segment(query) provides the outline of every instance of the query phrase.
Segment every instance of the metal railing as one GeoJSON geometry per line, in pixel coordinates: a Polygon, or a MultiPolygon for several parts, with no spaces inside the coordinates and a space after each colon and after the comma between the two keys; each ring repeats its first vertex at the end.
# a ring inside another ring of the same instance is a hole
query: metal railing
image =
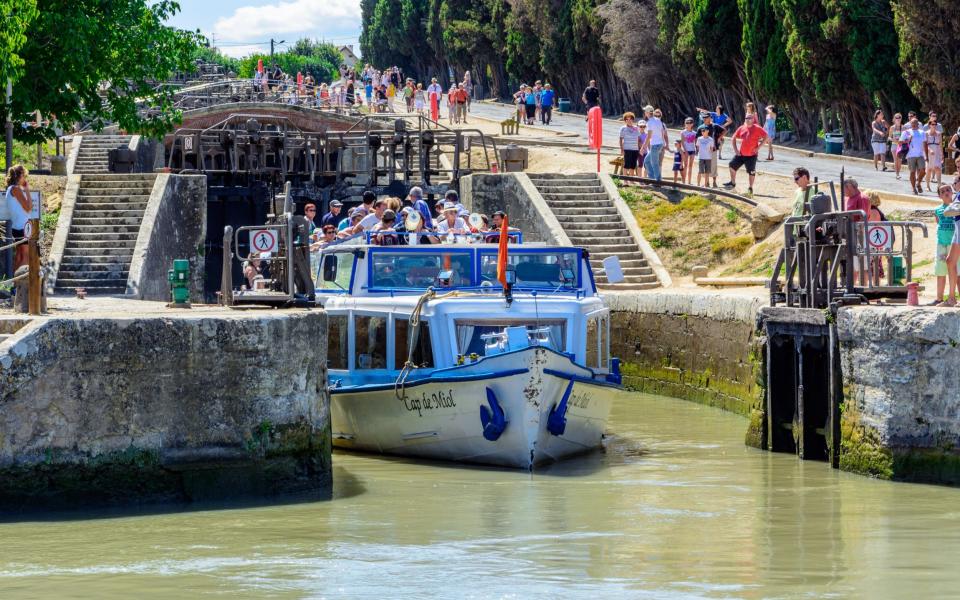
{"type": "Polygon", "coordinates": [[[918,227],[927,237],[927,228],[923,223],[912,221],[867,221],[865,211],[855,210],[788,218],[784,223],[784,247],[775,263],[769,284],[771,305],[784,304],[791,307],[825,308],[837,301],[856,303],[872,298],[891,297],[904,297],[907,291],[906,284],[912,277],[913,229],[918,227]],[[894,271],[896,257],[904,264],[904,283],[898,283],[894,271]],[[886,283],[882,281],[879,268],[885,257],[887,262],[886,283]],[[880,230],[883,239],[870,239],[867,234],[880,230]]]}

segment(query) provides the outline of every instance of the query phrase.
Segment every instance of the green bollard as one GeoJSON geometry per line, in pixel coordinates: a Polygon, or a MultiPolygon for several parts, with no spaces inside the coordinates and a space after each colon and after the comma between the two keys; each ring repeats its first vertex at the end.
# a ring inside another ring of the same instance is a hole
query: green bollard
{"type": "Polygon", "coordinates": [[[174,308],[191,308],[189,288],[190,282],[189,261],[185,259],[177,259],[173,261],[173,269],[168,270],[168,281],[170,286],[171,298],[171,302],[166,306],[174,308]]]}

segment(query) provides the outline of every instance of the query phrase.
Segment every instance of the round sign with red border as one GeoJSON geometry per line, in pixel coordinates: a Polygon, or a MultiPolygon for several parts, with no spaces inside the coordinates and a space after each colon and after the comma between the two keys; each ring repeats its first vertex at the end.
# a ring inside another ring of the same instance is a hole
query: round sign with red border
{"type": "Polygon", "coordinates": [[[868,228],[867,233],[867,240],[873,250],[889,250],[892,246],[892,236],[889,226],[879,225],[875,225],[868,228]]]}
{"type": "Polygon", "coordinates": [[[251,246],[252,250],[262,253],[271,253],[276,251],[277,247],[277,236],[275,230],[262,229],[264,230],[252,230],[250,234],[251,246]]]}

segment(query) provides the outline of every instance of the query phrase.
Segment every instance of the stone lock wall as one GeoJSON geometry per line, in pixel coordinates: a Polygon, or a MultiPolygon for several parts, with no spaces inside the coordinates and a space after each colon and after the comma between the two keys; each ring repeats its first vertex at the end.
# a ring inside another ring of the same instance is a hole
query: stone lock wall
{"type": "Polygon", "coordinates": [[[840,464],[841,469],[884,478],[960,484],[960,315],[956,311],[933,308],[895,307],[842,308],[836,320],[841,356],[844,393],[844,406],[841,412],[841,441],[840,464]]]}
{"type": "Polygon", "coordinates": [[[238,315],[216,313],[130,318],[85,318],[36,320],[0,346],[0,510],[222,499],[324,489],[329,485],[331,452],[329,398],[326,389],[326,316],[322,311],[284,312],[238,315]]]}
{"type": "Polygon", "coordinates": [[[605,296],[611,311],[611,355],[620,357],[624,386],[638,391],[681,398],[717,407],[749,417],[750,423],[746,437],[749,445],[761,448],[763,416],[765,364],[761,338],[756,335],[756,314],[761,302],[756,298],[714,294],[675,294],[659,293],[618,293],[605,296]]]}

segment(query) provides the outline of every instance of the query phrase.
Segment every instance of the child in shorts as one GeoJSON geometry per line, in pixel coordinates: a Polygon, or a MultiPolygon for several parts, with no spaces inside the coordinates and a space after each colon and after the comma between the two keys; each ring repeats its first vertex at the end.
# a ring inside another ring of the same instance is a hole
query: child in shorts
{"type": "Polygon", "coordinates": [[[677,140],[673,143],[675,147],[674,151],[673,174],[673,183],[677,183],[678,181],[683,182],[684,178],[684,165],[686,154],[683,148],[682,140],[677,140]]]}
{"type": "Polygon", "coordinates": [[[711,172],[711,163],[715,149],[715,143],[708,128],[699,129],[701,134],[696,140],[698,164],[698,173],[697,186],[708,187],[710,182],[711,172]]]}

